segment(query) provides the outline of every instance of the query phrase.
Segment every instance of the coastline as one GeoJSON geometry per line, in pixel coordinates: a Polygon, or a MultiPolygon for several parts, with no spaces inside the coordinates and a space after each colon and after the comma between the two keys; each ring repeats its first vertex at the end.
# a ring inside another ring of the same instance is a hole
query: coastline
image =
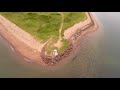
{"type": "Polygon", "coordinates": [[[81,35],[76,42],[76,46],[74,46],[74,48],[69,56],[67,57],[63,60],[59,61],[59,63],[55,66],[60,67],[64,65],[64,64],[68,64],[68,63],[73,61],[74,59],[74,57],[75,59],[77,55],[80,51],[81,46],[79,45],[85,40],[83,39],[87,39],[90,35],[91,38],[92,35],[96,35],[97,32],[97,34],[101,32],[101,29],[102,25],[98,18],[94,15],[92,13],[92,19],[93,17],[95,24],[96,22],[96,26],[91,28],[83,34],[82,33],[82,37],[81,35]],[[97,18],[97,19],[96,20],[96,18],[97,18]]]}
{"type": "MultiPolygon", "coordinates": [[[[59,61],[59,63],[63,61],[63,62],[67,61],[66,62],[70,59],[77,55],[78,50],[78,46],[79,46],[81,41],[88,33],[95,32],[99,27],[95,19],[91,13],[88,13],[88,20],[85,20],[89,23],[84,23],[86,24],[81,27],[81,26],[80,26],[75,29],[77,29],[76,32],[74,32],[71,36],[67,35],[69,36],[67,40],[68,40],[69,44],[69,47],[64,50],[64,52],[60,54],[54,58],[53,58],[50,56],[45,55],[45,47],[47,46],[44,46],[44,50],[43,48],[41,56],[44,62],[51,65],[52,63],[52,65],[56,65],[56,63],[58,63],[59,61]],[[68,60],[65,60],[66,59],[68,60]]],[[[77,24],[75,25],[80,25],[78,24],[77,24]]],[[[75,26],[74,24],[73,28],[75,26]]],[[[81,25],[81,23],[79,24],[81,25]]]]}
{"type": "MultiPolygon", "coordinates": [[[[30,60],[32,62],[39,63],[43,65],[48,65],[42,60],[41,55],[42,55],[41,52],[36,52],[30,47],[23,42],[17,38],[10,32],[7,30],[7,27],[6,29],[2,23],[0,23],[0,34],[5,40],[9,42],[10,46],[13,48],[11,49],[15,51],[14,52],[19,54],[20,55],[25,59],[23,60],[30,60]]],[[[77,46],[77,41],[79,40],[79,42],[82,38],[83,37],[89,33],[92,32],[96,31],[98,28],[97,22],[94,17],[90,14],[91,15],[95,25],[89,28],[82,32],[82,33],[78,38],[78,39],[73,41],[75,41],[75,43],[73,46],[72,50],[71,48],[72,51],[69,56],[64,58],[63,56],[64,59],[71,58],[73,58],[70,56],[74,56],[77,52],[78,51],[75,51],[77,47],[74,45],[76,44],[77,46]]],[[[74,34],[78,31],[77,28],[75,33],[74,31],[74,34]]],[[[64,60],[59,60],[62,61],[64,60]]]]}
{"type": "Polygon", "coordinates": [[[7,30],[0,22],[0,34],[4,39],[5,40],[9,43],[10,47],[12,47],[14,50],[14,52],[21,56],[24,60],[28,59],[26,60],[31,60],[33,62],[41,62],[41,61],[40,53],[38,52],[34,52],[34,50],[18,39],[11,33],[7,31],[7,30]]]}

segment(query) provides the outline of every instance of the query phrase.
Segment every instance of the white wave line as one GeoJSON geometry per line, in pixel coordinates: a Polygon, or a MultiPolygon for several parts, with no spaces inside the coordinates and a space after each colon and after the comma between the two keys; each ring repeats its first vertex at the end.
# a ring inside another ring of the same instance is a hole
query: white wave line
{"type": "Polygon", "coordinates": [[[27,62],[31,62],[32,61],[26,58],[23,59],[27,61],[27,62]]]}
{"type": "Polygon", "coordinates": [[[10,45],[9,45],[13,52],[15,52],[13,47],[10,45]]]}

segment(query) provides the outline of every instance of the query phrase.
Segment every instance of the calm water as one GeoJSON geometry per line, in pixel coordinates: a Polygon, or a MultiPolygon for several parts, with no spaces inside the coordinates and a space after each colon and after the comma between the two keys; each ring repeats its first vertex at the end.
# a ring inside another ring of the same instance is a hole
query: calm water
{"type": "Polygon", "coordinates": [[[68,63],[65,63],[67,64],[56,67],[56,66],[51,68],[45,67],[32,63],[23,60],[14,54],[10,48],[8,43],[2,38],[0,36],[0,77],[76,77],[74,78],[81,77],[120,77],[120,70],[119,72],[120,64],[120,34],[120,24],[119,26],[120,20],[120,13],[110,12],[97,12],[95,13],[94,13],[102,24],[103,26],[103,28],[95,32],[90,34],[81,42],[79,52],[77,56],[75,56],[73,60],[68,63]]]}

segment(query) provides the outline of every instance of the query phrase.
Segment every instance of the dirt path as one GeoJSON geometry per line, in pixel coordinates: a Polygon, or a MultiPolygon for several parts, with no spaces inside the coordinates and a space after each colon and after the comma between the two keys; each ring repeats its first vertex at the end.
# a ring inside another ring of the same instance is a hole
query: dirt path
{"type": "Polygon", "coordinates": [[[61,35],[63,34],[61,34],[63,27],[64,15],[62,12],[58,12],[60,15],[61,13],[61,25],[59,31],[59,40],[62,40],[62,36],[61,35]]]}
{"type": "Polygon", "coordinates": [[[61,16],[61,25],[59,31],[59,38],[57,42],[57,43],[54,44],[55,47],[60,48],[61,48],[63,43],[62,42],[62,34],[61,34],[63,26],[64,16],[63,12],[58,12],[61,16]]]}

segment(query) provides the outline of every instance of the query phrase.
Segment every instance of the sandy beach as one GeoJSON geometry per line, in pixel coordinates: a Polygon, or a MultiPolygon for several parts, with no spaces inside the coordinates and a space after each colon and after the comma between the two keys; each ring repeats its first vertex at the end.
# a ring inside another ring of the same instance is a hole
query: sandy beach
{"type": "MultiPolygon", "coordinates": [[[[23,60],[31,60],[33,62],[39,63],[43,65],[45,65],[44,61],[41,58],[41,50],[44,46],[45,45],[39,42],[33,37],[28,33],[24,31],[20,28],[8,20],[6,19],[2,16],[0,16],[0,35],[7,41],[8,41],[11,46],[11,50],[12,50],[20,55],[25,59],[23,60]]],[[[76,33],[78,29],[86,25],[87,23],[88,25],[91,21],[90,17],[89,16],[87,12],[86,14],[88,18],[88,19],[83,22],[78,23],[66,30],[65,30],[64,34],[64,38],[69,39],[74,33],[75,35],[75,31],[76,33]]],[[[98,29],[98,25],[94,17],[92,16],[91,16],[94,22],[94,26],[91,27],[87,30],[86,30],[80,35],[78,40],[82,40],[81,38],[88,34],[88,33],[96,31],[98,29]]],[[[78,52],[76,51],[75,53],[75,49],[72,53],[73,54],[72,56],[76,54],[78,52]]],[[[65,59],[71,58],[71,56],[65,59]]],[[[76,43],[77,45],[77,40],[76,43]]],[[[63,59],[62,61],[64,62],[63,59]]]]}

